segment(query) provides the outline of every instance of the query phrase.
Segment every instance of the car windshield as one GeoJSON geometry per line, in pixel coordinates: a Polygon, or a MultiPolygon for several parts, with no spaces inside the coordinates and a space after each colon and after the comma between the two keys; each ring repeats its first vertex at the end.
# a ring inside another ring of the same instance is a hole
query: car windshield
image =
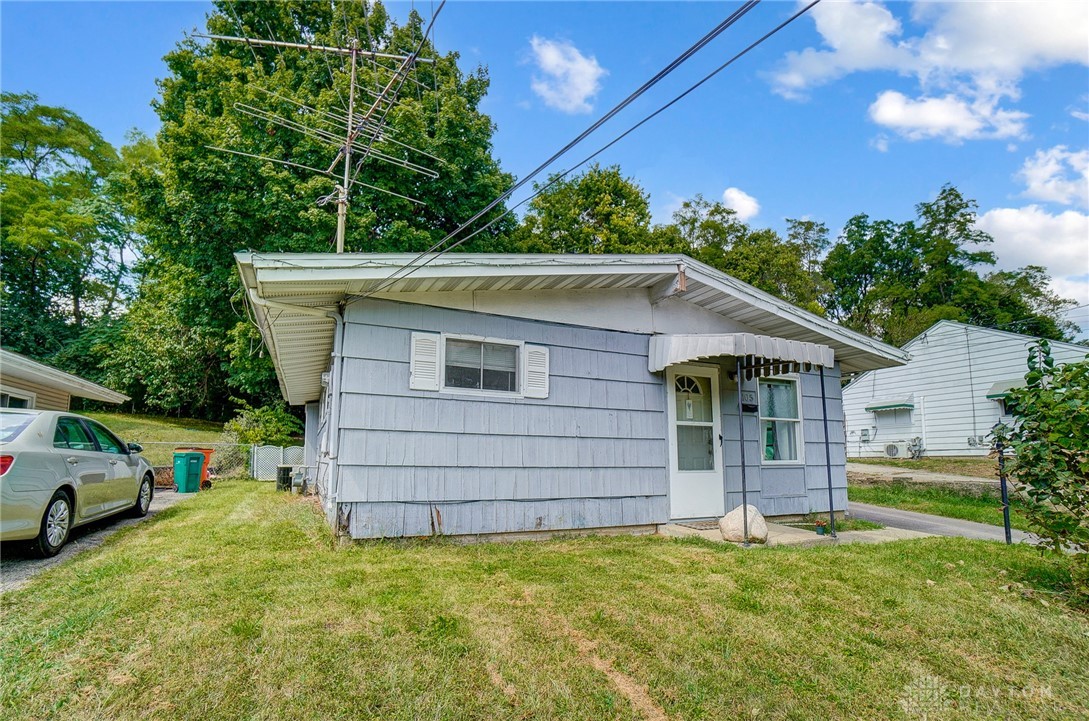
{"type": "Polygon", "coordinates": [[[4,443],[15,440],[36,418],[38,414],[26,413],[0,413],[0,443],[4,443]]]}

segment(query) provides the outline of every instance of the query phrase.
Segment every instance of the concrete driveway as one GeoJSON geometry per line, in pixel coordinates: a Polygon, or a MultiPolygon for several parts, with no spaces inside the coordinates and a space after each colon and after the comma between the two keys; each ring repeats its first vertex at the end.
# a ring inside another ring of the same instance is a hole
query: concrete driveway
{"type": "Polygon", "coordinates": [[[15,590],[22,587],[33,577],[47,568],[64,562],[85,550],[99,546],[111,535],[123,528],[142,522],[174,504],[190,494],[178,494],[171,490],[156,488],[148,515],[143,518],[134,518],[121,514],[99,520],[77,528],[72,531],[68,542],[57,556],[45,560],[32,554],[28,543],[6,542],[0,551],[0,592],[15,590]]]}
{"type": "MultiPolygon", "coordinates": [[[[957,519],[867,504],[850,501],[848,510],[854,517],[882,524],[886,527],[917,531],[934,535],[963,537],[971,539],[1005,541],[1004,531],[1002,527],[957,519]]],[[[1035,543],[1035,536],[1012,528],[1011,536],[1014,543],[1035,543]]]]}

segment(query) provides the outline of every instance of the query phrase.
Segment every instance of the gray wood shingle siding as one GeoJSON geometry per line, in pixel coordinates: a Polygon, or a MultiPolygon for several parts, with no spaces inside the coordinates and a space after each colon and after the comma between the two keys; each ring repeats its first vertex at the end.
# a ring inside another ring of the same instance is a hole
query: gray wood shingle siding
{"type": "MultiPolygon", "coordinates": [[[[749,503],[758,507],[765,516],[796,515],[828,511],[828,481],[822,416],[820,378],[817,372],[799,373],[802,401],[802,439],[804,454],[798,464],[766,465],[762,463],[759,414],[745,413],[745,440],[746,483],[749,503]]],[[[837,511],[846,508],[847,498],[846,464],[842,407],[840,399],[840,375],[838,368],[825,370],[825,377],[834,505],[837,511]]],[[[738,449],[740,434],[737,418],[737,394],[735,382],[725,381],[722,390],[724,453],[728,509],[741,505],[741,467],[738,449]]],[[[743,383],[744,390],[757,391],[757,380],[750,380],[743,383]]]]}
{"type": "MultiPolygon", "coordinates": [[[[338,495],[340,524],[352,538],[447,534],[452,535],[586,529],[666,523],[670,518],[667,394],[663,375],[647,371],[649,335],[597,329],[369,298],[347,307],[340,419],[328,419],[331,398],[326,393],[319,411],[318,484],[325,489],[329,464],[319,456],[329,446],[324,428],[339,428],[338,495]],[[414,332],[465,334],[541,345],[549,348],[549,395],[544,399],[410,390],[411,337],[414,332]]],[[[818,373],[800,375],[803,457],[797,465],[763,465],[758,414],[745,414],[748,501],[770,516],[827,511],[828,499],[818,373]]],[[[736,384],[725,375],[733,363],[728,359],[719,365],[725,478],[729,509],[741,503],[736,384]]],[[[835,508],[847,507],[843,421],[838,368],[826,370],[835,508]]],[[[745,382],[745,390],[756,390],[756,380],[745,382]]]]}
{"type": "Polygon", "coordinates": [[[668,482],[664,385],[647,370],[648,336],[369,299],[346,309],[345,361],[340,419],[339,496],[341,514],[352,537],[494,533],[642,525],[664,522],[668,517],[668,482]],[[409,389],[410,338],[413,331],[460,333],[544,345],[550,350],[550,393],[545,399],[469,395],[409,389]]]}

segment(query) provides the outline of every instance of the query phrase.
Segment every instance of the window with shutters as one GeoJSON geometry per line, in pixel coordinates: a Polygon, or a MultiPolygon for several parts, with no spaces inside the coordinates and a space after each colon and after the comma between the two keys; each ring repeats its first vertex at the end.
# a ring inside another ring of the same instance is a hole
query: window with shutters
{"type": "Polygon", "coordinates": [[[410,388],[414,390],[505,396],[533,399],[543,399],[549,396],[549,349],[544,346],[527,344],[519,341],[465,335],[413,332],[411,337],[410,388]]]}
{"type": "Polygon", "coordinates": [[[519,346],[448,337],[445,344],[444,369],[444,388],[450,388],[519,393],[519,346]]]}

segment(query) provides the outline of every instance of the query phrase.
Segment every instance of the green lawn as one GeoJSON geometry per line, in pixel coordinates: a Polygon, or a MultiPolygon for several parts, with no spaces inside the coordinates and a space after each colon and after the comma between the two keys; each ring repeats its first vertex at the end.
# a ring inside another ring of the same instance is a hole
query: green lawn
{"type": "Polygon", "coordinates": [[[101,422],[124,440],[143,443],[152,442],[213,443],[221,439],[223,424],[211,421],[113,412],[80,411],[80,413],[101,422]]]}
{"type": "MultiPolygon", "coordinates": [[[[1000,499],[995,495],[979,495],[946,487],[926,487],[921,484],[910,484],[894,481],[890,482],[863,485],[849,484],[848,491],[849,500],[989,524],[1002,526],[1003,518],[1000,499]]],[[[1016,499],[1011,499],[1011,527],[1028,530],[1027,521],[1019,509],[1016,499]]]]}
{"type": "Polygon", "coordinates": [[[1032,548],[941,538],[876,545],[745,550],[704,541],[638,537],[598,537],[481,545],[429,541],[335,545],[310,500],[275,493],[271,484],[233,480],[193,497],[0,598],[0,713],[11,719],[615,719],[919,719],[900,707],[938,683],[939,701],[957,704],[955,719],[1068,719],[1089,717],[1089,616],[1070,608],[1055,591],[1066,578],[1065,559],[1043,558],[1032,548]]]}
{"type": "Polygon", "coordinates": [[[993,480],[997,478],[997,460],[984,457],[930,457],[916,460],[904,459],[864,458],[852,458],[848,460],[852,463],[856,463],[894,467],[906,469],[975,477],[993,480]]]}

